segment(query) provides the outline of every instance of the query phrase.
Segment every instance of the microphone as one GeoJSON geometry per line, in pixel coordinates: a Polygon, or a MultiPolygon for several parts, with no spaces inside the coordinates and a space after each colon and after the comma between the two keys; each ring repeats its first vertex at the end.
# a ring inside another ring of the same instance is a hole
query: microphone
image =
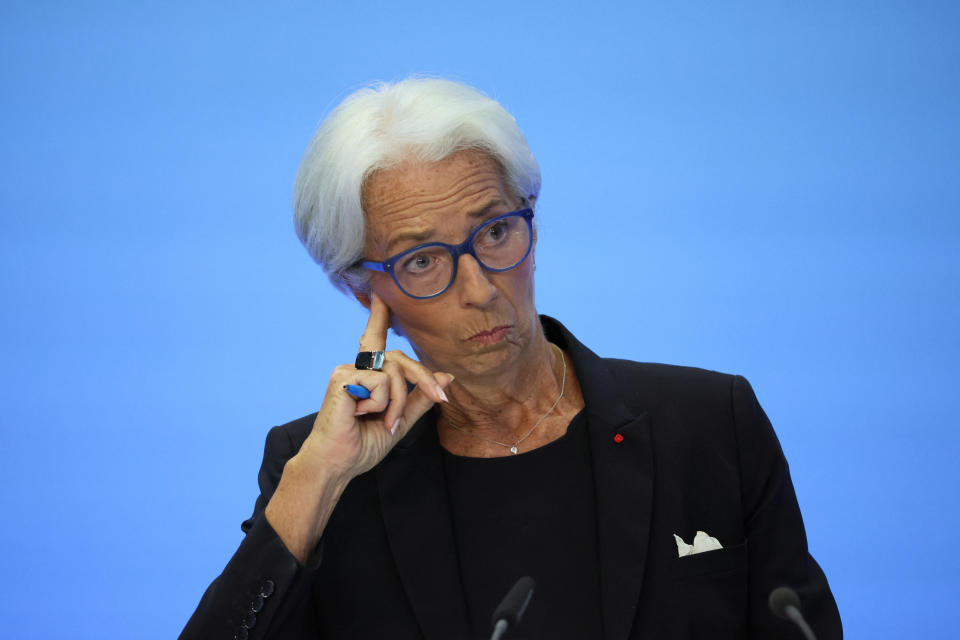
{"type": "Polygon", "coordinates": [[[816,637],[804,619],[800,611],[800,601],[796,592],[789,587],[782,586],[773,590],[770,594],[768,602],[771,610],[775,615],[783,619],[787,619],[795,623],[800,629],[807,640],[816,640],[816,637]]]}
{"type": "Polygon", "coordinates": [[[534,580],[528,576],[524,576],[516,582],[495,610],[492,617],[494,629],[490,640],[498,640],[503,637],[509,627],[518,625],[532,598],[535,585],[534,580]]]}

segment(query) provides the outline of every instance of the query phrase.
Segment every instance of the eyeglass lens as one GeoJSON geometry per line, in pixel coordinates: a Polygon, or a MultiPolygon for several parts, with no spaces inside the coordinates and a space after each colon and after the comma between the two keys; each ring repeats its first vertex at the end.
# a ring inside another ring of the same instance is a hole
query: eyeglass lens
{"type": "MultiPolygon", "coordinates": [[[[477,230],[473,237],[472,247],[474,254],[483,267],[493,270],[505,270],[516,266],[526,255],[530,242],[530,227],[522,216],[508,216],[493,221],[477,230]]],[[[424,297],[434,295],[446,289],[451,283],[454,270],[453,255],[443,246],[428,246],[403,257],[394,267],[394,275],[402,289],[412,296],[424,297]]]]}

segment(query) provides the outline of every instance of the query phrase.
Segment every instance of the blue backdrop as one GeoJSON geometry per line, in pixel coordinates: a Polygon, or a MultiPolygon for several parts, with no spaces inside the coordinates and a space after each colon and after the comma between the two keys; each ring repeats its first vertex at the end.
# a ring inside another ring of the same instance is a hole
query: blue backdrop
{"type": "Polygon", "coordinates": [[[241,538],[239,523],[252,509],[263,439],[268,427],[315,411],[333,365],[351,359],[366,316],[359,305],[335,292],[294,239],[289,195],[298,159],[318,121],[349,91],[370,81],[426,71],[465,81],[490,93],[516,115],[542,165],[544,184],[539,210],[538,308],[564,320],[597,353],[738,372],[749,377],[781,437],[803,509],[812,551],[828,573],[850,638],[949,637],[960,581],[956,549],[958,469],[957,407],[960,297],[960,8],[950,2],[544,3],[415,3],[57,2],[6,0],[0,9],[0,297],[2,444],[0,448],[2,636],[12,638],[174,638],[241,538]]]}

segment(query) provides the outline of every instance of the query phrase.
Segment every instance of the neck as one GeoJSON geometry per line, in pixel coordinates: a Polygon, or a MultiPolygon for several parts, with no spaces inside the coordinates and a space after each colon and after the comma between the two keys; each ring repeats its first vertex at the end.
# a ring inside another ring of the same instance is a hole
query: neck
{"type": "MultiPolygon", "coordinates": [[[[458,380],[446,390],[451,401],[440,407],[439,425],[441,440],[448,449],[467,453],[503,455],[505,447],[494,443],[512,444],[529,434],[531,443],[549,441],[558,424],[564,428],[569,421],[569,409],[575,406],[578,411],[582,403],[568,401],[568,394],[579,399],[579,389],[575,382],[573,372],[559,348],[549,343],[541,333],[538,340],[531,345],[530,355],[519,359],[523,364],[494,379],[472,380],[458,380]],[[553,425],[555,429],[545,429],[548,423],[553,425]],[[530,433],[535,426],[537,433],[530,433]],[[562,391],[563,399],[558,403],[562,391]]],[[[524,451],[536,447],[523,446],[524,451]]]]}

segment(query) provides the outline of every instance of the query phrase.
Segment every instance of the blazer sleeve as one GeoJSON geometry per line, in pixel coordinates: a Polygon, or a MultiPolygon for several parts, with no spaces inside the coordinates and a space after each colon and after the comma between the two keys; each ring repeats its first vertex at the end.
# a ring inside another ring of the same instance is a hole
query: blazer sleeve
{"type": "Polygon", "coordinates": [[[740,457],[741,493],[749,553],[749,626],[751,638],[801,638],[799,631],[791,622],[779,619],[770,612],[767,600],[771,591],[780,586],[789,586],[799,594],[802,613],[819,640],[839,640],[843,634],[838,609],[823,571],[809,553],[804,527],[787,463],[772,427],[746,379],[735,375],[732,385],[732,406],[740,457]]]}
{"type": "Polygon", "coordinates": [[[245,537],[223,571],[208,588],[180,636],[180,640],[211,640],[289,638],[318,638],[317,623],[309,601],[310,587],[320,564],[322,543],[305,564],[301,564],[287,549],[264,515],[264,510],[278,483],[285,463],[297,450],[287,430],[275,426],[267,436],[263,460],[258,477],[260,491],[252,516],[240,525],[245,537]]]}

